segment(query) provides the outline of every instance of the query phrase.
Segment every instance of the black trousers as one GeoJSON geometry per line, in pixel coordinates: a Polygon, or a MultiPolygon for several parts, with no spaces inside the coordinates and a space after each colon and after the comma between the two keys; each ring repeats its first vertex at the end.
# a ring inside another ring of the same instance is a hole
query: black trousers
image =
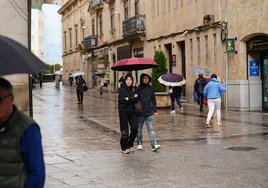
{"type": "Polygon", "coordinates": [[[77,96],[78,102],[84,103],[83,102],[83,92],[77,92],[77,96]]]}
{"type": "Polygon", "coordinates": [[[120,127],[121,135],[120,143],[122,151],[123,150],[125,150],[131,147],[133,147],[133,144],[136,138],[138,130],[138,126],[137,117],[135,113],[135,112],[127,114],[121,113],[119,112],[120,127]],[[130,126],[130,135],[129,132],[129,124],[130,126]]]}
{"type": "Polygon", "coordinates": [[[199,94],[198,92],[198,98],[197,103],[199,104],[200,108],[201,111],[203,107],[204,94],[203,96],[203,94],[199,94]]]}

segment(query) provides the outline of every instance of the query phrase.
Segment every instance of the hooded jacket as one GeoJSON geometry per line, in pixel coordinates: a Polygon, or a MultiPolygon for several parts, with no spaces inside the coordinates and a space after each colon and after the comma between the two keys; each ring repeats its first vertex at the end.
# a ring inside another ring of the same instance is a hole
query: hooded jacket
{"type": "Polygon", "coordinates": [[[127,75],[125,78],[125,80],[123,81],[121,89],[119,90],[118,101],[119,102],[118,105],[119,113],[135,113],[134,108],[134,103],[136,103],[139,99],[138,97],[134,97],[135,94],[133,90],[133,86],[127,86],[126,83],[126,79],[129,77],[131,77],[133,81],[133,77],[131,75],[127,75]],[[128,100],[125,99],[127,96],[128,100]]]}
{"type": "Polygon", "coordinates": [[[138,95],[140,102],[141,100],[142,106],[142,112],[141,116],[146,117],[144,116],[149,116],[153,115],[153,113],[157,112],[157,106],[156,101],[155,94],[151,86],[152,85],[149,85],[151,81],[151,77],[148,75],[144,73],[140,75],[140,84],[138,88],[138,95]],[[143,82],[143,78],[144,76],[148,76],[149,80],[148,84],[144,84],[143,82]]]}
{"type": "Polygon", "coordinates": [[[225,84],[220,84],[218,80],[216,78],[212,78],[209,83],[205,86],[204,91],[204,97],[208,99],[214,99],[221,98],[222,93],[226,91],[226,87],[225,84]]]}
{"type": "Polygon", "coordinates": [[[194,91],[198,93],[199,94],[203,94],[204,87],[206,86],[206,79],[203,77],[198,77],[200,78],[196,79],[194,86],[194,91]]]}

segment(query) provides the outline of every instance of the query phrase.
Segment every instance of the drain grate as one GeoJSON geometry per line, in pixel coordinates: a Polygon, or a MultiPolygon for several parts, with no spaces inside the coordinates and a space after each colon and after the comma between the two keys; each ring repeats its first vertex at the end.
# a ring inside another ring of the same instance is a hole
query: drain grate
{"type": "Polygon", "coordinates": [[[238,151],[249,151],[256,150],[259,148],[251,147],[229,147],[231,148],[227,148],[227,150],[238,151]]]}

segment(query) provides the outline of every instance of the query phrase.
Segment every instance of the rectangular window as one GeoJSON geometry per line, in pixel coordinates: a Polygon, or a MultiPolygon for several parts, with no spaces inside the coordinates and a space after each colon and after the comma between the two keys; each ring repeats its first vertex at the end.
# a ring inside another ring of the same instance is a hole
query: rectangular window
{"type": "Polygon", "coordinates": [[[179,0],[176,0],[176,10],[179,6],[179,0]]]}
{"type": "Polygon", "coordinates": [[[191,67],[193,64],[193,43],[191,38],[190,41],[190,48],[191,62],[191,67]]]}
{"type": "Polygon", "coordinates": [[[155,16],[155,12],[156,8],[155,10],[156,2],[155,1],[157,0],[151,0],[152,4],[151,2],[151,7],[152,11],[151,9],[152,15],[153,18],[155,16]]]}
{"type": "Polygon", "coordinates": [[[85,25],[83,23],[81,26],[81,36],[80,34],[81,38],[81,41],[83,41],[85,37],[85,25]]]}
{"type": "Polygon", "coordinates": [[[95,21],[96,20],[92,19],[92,35],[95,35],[95,21]]]}
{"type": "Polygon", "coordinates": [[[67,35],[65,30],[64,35],[64,50],[67,51],[67,35]]]}
{"type": "Polygon", "coordinates": [[[69,30],[70,46],[70,49],[72,49],[72,29],[69,30]]]}
{"type": "Polygon", "coordinates": [[[111,31],[115,30],[114,29],[114,8],[111,8],[110,11],[111,27],[111,31]]]}
{"type": "Polygon", "coordinates": [[[100,33],[101,37],[103,34],[103,26],[102,19],[102,15],[99,16],[99,21],[100,33]]]}
{"type": "Polygon", "coordinates": [[[205,36],[205,46],[206,50],[205,48],[206,52],[206,64],[210,63],[209,62],[209,58],[208,45],[208,36],[205,36]]]}
{"type": "Polygon", "coordinates": [[[156,8],[157,12],[158,17],[159,15],[159,0],[157,0],[156,8]]]}
{"type": "Polygon", "coordinates": [[[126,1],[124,1],[124,12],[125,20],[129,18],[128,15],[128,7],[129,9],[128,4],[128,0],[126,1]]]}
{"type": "Polygon", "coordinates": [[[79,28],[75,27],[75,45],[78,46],[78,29],[79,28]]]}
{"type": "Polygon", "coordinates": [[[201,38],[197,37],[197,51],[198,61],[198,65],[202,64],[201,63],[201,59],[200,50],[200,39],[201,38]]]}
{"type": "Polygon", "coordinates": [[[166,0],[163,0],[164,5],[163,8],[163,13],[167,12],[166,11],[166,0]]]}
{"type": "Polygon", "coordinates": [[[214,42],[214,64],[216,64],[217,60],[217,41],[216,34],[213,34],[214,42]]]}
{"type": "Polygon", "coordinates": [[[135,15],[139,15],[139,0],[135,0],[135,15]]]}

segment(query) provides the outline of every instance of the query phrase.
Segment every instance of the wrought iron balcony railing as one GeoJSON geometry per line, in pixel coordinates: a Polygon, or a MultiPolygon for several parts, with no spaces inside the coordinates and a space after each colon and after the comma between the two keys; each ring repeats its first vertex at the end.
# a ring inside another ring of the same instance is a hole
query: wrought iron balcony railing
{"type": "Polygon", "coordinates": [[[135,16],[124,21],[123,22],[123,37],[126,37],[138,34],[144,33],[145,29],[145,15],[135,15],[135,16]]]}
{"type": "Polygon", "coordinates": [[[92,48],[97,46],[98,44],[98,36],[96,35],[92,35],[87,37],[84,39],[84,48],[86,51],[92,49],[92,48]]]}

